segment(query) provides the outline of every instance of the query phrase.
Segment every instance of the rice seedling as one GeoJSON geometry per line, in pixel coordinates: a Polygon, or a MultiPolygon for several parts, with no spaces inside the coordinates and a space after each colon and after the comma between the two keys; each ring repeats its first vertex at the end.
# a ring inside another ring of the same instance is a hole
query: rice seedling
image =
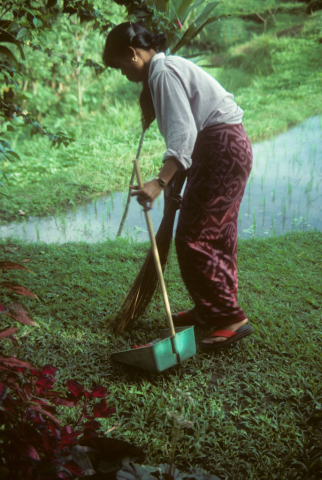
{"type": "Polygon", "coordinates": [[[305,188],[305,194],[309,194],[312,189],[314,180],[313,180],[312,176],[311,178],[308,182],[305,188]]]}
{"type": "Polygon", "coordinates": [[[248,180],[247,188],[248,192],[248,213],[250,213],[250,209],[251,193],[251,187],[253,180],[254,176],[253,171],[252,171],[250,176],[248,180]]]}
{"type": "Polygon", "coordinates": [[[284,230],[286,219],[286,205],[285,198],[283,195],[282,208],[282,214],[283,230],[284,230]]]}
{"type": "Polygon", "coordinates": [[[35,225],[36,234],[37,240],[38,243],[40,239],[40,232],[39,225],[35,225]]]}
{"type": "MultiPolygon", "coordinates": [[[[310,159],[311,159],[315,160],[316,158],[317,150],[317,146],[314,142],[314,144],[310,144],[310,156],[309,154],[310,159]]],[[[315,162],[314,163],[315,165],[315,162]]]]}
{"type": "Polygon", "coordinates": [[[139,241],[140,237],[142,237],[142,234],[146,234],[148,233],[147,230],[141,227],[135,226],[133,229],[133,233],[134,239],[135,241],[139,241]]]}
{"type": "Polygon", "coordinates": [[[276,183],[279,177],[279,172],[280,166],[278,162],[276,170],[275,183],[276,183]]]}
{"type": "Polygon", "coordinates": [[[263,214],[262,225],[264,226],[265,221],[265,217],[266,201],[266,197],[264,194],[262,202],[263,208],[263,214]]]}
{"type": "Polygon", "coordinates": [[[89,221],[83,225],[83,229],[81,233],[84,238],[88,241],[89,239],[93,237],[91,230],[91,226],[89,221]]]}
{"type": "Polygon", "coordinates": [[[67,225],[66,220],[66,215],[62,215],[60,218],[60,227],[64,233],[65,232],[66,232],[67,225]]]}
{"type": "Polygon", "coordinates": [[[254,208],[253,213],[253,235],[255,235],[256,231],[256,213],[254,208]]]}
{"type": "Polygon", "coordinates": [[[292,194],[292,184],[288,178],[288,195],[291,196],[292,194]]]}

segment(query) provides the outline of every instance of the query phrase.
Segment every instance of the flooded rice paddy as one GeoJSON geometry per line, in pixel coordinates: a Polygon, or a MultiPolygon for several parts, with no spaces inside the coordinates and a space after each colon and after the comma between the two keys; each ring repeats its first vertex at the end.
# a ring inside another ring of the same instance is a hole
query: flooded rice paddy
{"type": "MultiPolygon", "coordinates": [[[[253,144],[254,161],[252,171],[247,184],[239,215],[239,238],[245,238],[256,236],[272,236],[291,231],[299,231],[315,229],[322,230],[322,116],[315,116],[273,139],[253,144]]],[[[84,241],[92,243],[116,236],[126,203],[127,191],[112,193],[93,200],[70,210],[63,215],[44,218],[31,217],[0,227],[0,235],[2,239],[10,237],[33,241],[65,243],[71,241],[84,241]]],[[[148,241],[148,236],[144,215],[136,201],[132,199],[122,235],[140,241],[148,241]]],[[[163,198],[159,198],[150,213],[156,232],[163,215],[163,198]]]]}

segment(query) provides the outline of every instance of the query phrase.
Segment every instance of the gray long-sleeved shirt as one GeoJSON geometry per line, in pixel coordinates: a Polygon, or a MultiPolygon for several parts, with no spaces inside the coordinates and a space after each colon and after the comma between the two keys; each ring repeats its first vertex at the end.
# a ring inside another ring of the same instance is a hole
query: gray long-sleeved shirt
{"type": "Polygon", "coordinates": [[[225,90],[214,78],[192,62],[177,56],[167,56],[163,53],[159,53],[153,56],[149,68],[149,86],[152,97],[159,129],[165,140],[167,149],[163,158],[164,163],[169,157],[175,157],[185,169],[190,168],[192,161],[191,157],[198,132],[209,126],[220,124],[238,124],[242,122],[243,110],[235,103],[233,95],[225,90]]]}

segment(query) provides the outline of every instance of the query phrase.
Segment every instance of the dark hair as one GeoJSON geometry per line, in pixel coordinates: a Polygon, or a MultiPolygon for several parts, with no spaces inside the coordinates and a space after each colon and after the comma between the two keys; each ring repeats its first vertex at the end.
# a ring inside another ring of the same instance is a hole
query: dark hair
{"type": "Polygon", "coordinates": [[[128,47],[139,48],[146,50],[152,49],[157,52],[166,51],[166,46],[167,38],[165,34],[159,34],[153,35],[144,27],[139,24],[130,22],[125,22],[114,27],[109,33],[107,37],[103,54],[103,61],[106,67],[116,68],[114,62],[114,57],[117,55],[122,55],[128,47]]]}
{"type": "MultiPolygon", "coordinates": [[[[166,51],[167,38],[165,34],[152,34],[144,27],[139,24],[130,22],[125,22],[113,28],[109,33],[107,37],[102,58],[106,67],[116,68],[114,61],[115,56],[121,55],[125,53],[128,47],[139,48],[146,50],[154,49],[157,53],[166,51]]],[[[144,128],[148,128],[155,118],[155,113],[152,99],[149,87],[147,83],[144,83],[140,98],[140,104],[142,112],[142,120],[144,128]]]]}

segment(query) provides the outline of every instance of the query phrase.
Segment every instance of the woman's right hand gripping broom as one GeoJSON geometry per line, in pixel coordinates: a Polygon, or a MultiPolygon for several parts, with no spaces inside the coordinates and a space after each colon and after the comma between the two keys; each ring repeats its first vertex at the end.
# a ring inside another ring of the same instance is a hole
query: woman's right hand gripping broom
{"type": "MultiPolygon", "coordinates": [[[[156,179],[154,179],[144,184],[144,188],[142,189],[138,186],[129,185],[131,189],[136,191],[131,192],[131,196],[137,196],[138,203],[143,206],[144,211],[147,211],[153,208],[154,201],[160,194],[162,190],[165,190],[165,199],[166,201],[170,193],[170,189],[167,187],[162,187],[156,179]]],[[[175,173],[179,170],[180,166],[179,162],[172,156],[165,161],[163,166],[158,176],[160,178],[164,180],[168,184],[171,180],[175,173]]]]}
{"type": "Polygon", "coordinates": [[[131,194],[131,196],[137,196],[137,200],[140,205],[143,206],[143,210],[146,211],[152,209],[155,200],[160,194],[163,188],[158,182],[158,181],[154,179],[144,184],[144,188],[142,190],[137,184],[136,186],[130,185],[131,190],[135,190],[131,194]]]}

